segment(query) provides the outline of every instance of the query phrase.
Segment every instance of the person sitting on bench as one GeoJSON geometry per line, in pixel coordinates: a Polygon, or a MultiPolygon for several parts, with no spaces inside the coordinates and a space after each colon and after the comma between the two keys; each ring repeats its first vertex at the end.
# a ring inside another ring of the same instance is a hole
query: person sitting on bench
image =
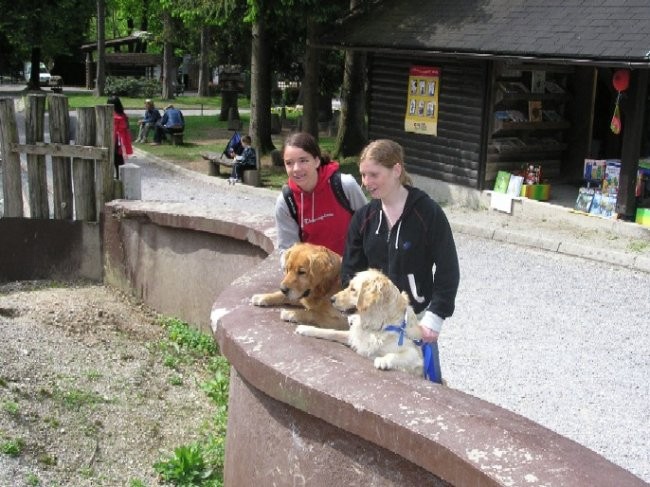
{"type": "Polygon", "coordinates": [[[138,121],[139,127],[139,131],[138,136],[135,142],[138,143],[146,143],[147,141],[148,134],[150,130],[155,132],[155,128],[158,122],[161,118],[159,111],[155,108],[153,100],[147,99],[145,102],[145,112],[143,117],[138,121]]]}
{"type": "Polygon", "coordinates": [[[174,108],[174,106],[170,104],[165,109],[164,115],[156,126],[153,145],[159,145],[166,136],[166,134],[182,133],[184,130],[184,118],[182,112],[178,109],[174,108]]]}
{"type": "Polygon", "coordinates": [[[229,180],[230,185],[242,181],[244,171],[257,168],[256,154],[255,149],[251,146],[252,140],[249,135],[244,135],[241,140],[242,145],[244,148],[240,156],[236,156],[232,154],[235,160],[229,180]]]}

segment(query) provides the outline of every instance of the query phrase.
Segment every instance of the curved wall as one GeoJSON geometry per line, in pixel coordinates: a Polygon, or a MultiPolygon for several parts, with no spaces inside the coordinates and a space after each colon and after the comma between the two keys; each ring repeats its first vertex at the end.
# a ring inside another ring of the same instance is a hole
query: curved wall
{"type": "Polygon", "coordinates": [[[370,362],[340,344],[294,335],[294,325],[280,321],[278,309],[250,306],[251,294],[275,290],[280,279],[279,254],[273,251],[273,222],[242,214],[214,214],[178,205],[119,202],[109,204],[104,225],[105,282],[132,292],[157,309],[190,301],[186,314],[196,314],[201,321],[174,314],[195,323],[209,321],[222,352],[232,365],[226,456],[225,483],[229,486],[268,485],[346,485],[567,486],[642,486],[644,482],[595,453],[520,416],[456,390],[439,386],[403,373],[377,371],[370,362]]]}

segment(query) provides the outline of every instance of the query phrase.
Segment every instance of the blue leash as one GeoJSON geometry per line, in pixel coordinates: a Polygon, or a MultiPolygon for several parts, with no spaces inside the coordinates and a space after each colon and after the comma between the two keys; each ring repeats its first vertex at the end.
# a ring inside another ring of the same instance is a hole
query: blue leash
{"type": "MultiPolygon", "coordinates": [[[[424,378],[436,383],[442,384],[441,370],[439,356],[439,351],[437,342],[432,343],[424,342],[421,340],[412,340],[415,344],[421,347],[423,354],[423,360],[424,378]]],[[[384,330],[398,333],[398,346],[402,346],[404,342],[406,324],[406,316],[402,321],[399,326],[393,325],[389,325],[384,328],[384,330]]]]}

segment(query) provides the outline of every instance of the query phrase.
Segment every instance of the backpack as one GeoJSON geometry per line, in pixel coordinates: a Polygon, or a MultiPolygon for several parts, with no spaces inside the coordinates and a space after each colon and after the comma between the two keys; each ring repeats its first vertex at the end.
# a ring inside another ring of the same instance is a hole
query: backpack
{"type": "MultiPolygon", "coordinates": [[[[341,174],[339,170],[335,170],[330,177],[330,184],[336,199],[343,208],[351,214],[355,213],[354,212],[344,191],[341,180],[341,174]]],[[[297,207],[293,193],[286,183],[282,188],[282,194],[292,217],[298,224],[301,242],[302,240],[302,231],[297,212],[297,207]]]]}

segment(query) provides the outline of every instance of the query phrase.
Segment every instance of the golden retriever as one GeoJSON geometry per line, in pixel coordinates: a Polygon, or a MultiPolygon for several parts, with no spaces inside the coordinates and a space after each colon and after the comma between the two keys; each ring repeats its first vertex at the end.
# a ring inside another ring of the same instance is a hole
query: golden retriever
{"type": "Polygon", "coordinates": [[[285,252],[283,269],[284,277],[280,285],[280,291],[268,294],[257,294],[252,296],[251,303],[258,306],[274,306],[288,304],[301,304],[305,309],[282,309],[281,318],[286,321],[301,323],[308,323],[317,326],[338,329],[347,329],[347,318],[331,305],[330,297],[341,289],[340,280],[341,257],[326,247],[307,243],[299,243],[294,245],[285,252]]]}
{"type": "MultiPolygon", "coordinates": [[[[296,328],[295,332],[302,335],[330,340],[346,344],[359,354],[374,360],[374,367],[383,370],[400,370],[417,375],[424,376],[424,367],[428,369],[433,359],[429,358],[429,364],[425,364],[421,339],[422,337],[418,318],[409,303],[407,294],[399,291],[389,278],[378,270],[371,269],[357,273],[350,282],[348,287],[333,296],[332,301],[335,308],[348,315],[350,328],[346,331],[316,328],[311,326],[301,325],[296,328]]],[[[436,355],[434,362],[440,370],[436,355]]]]}

